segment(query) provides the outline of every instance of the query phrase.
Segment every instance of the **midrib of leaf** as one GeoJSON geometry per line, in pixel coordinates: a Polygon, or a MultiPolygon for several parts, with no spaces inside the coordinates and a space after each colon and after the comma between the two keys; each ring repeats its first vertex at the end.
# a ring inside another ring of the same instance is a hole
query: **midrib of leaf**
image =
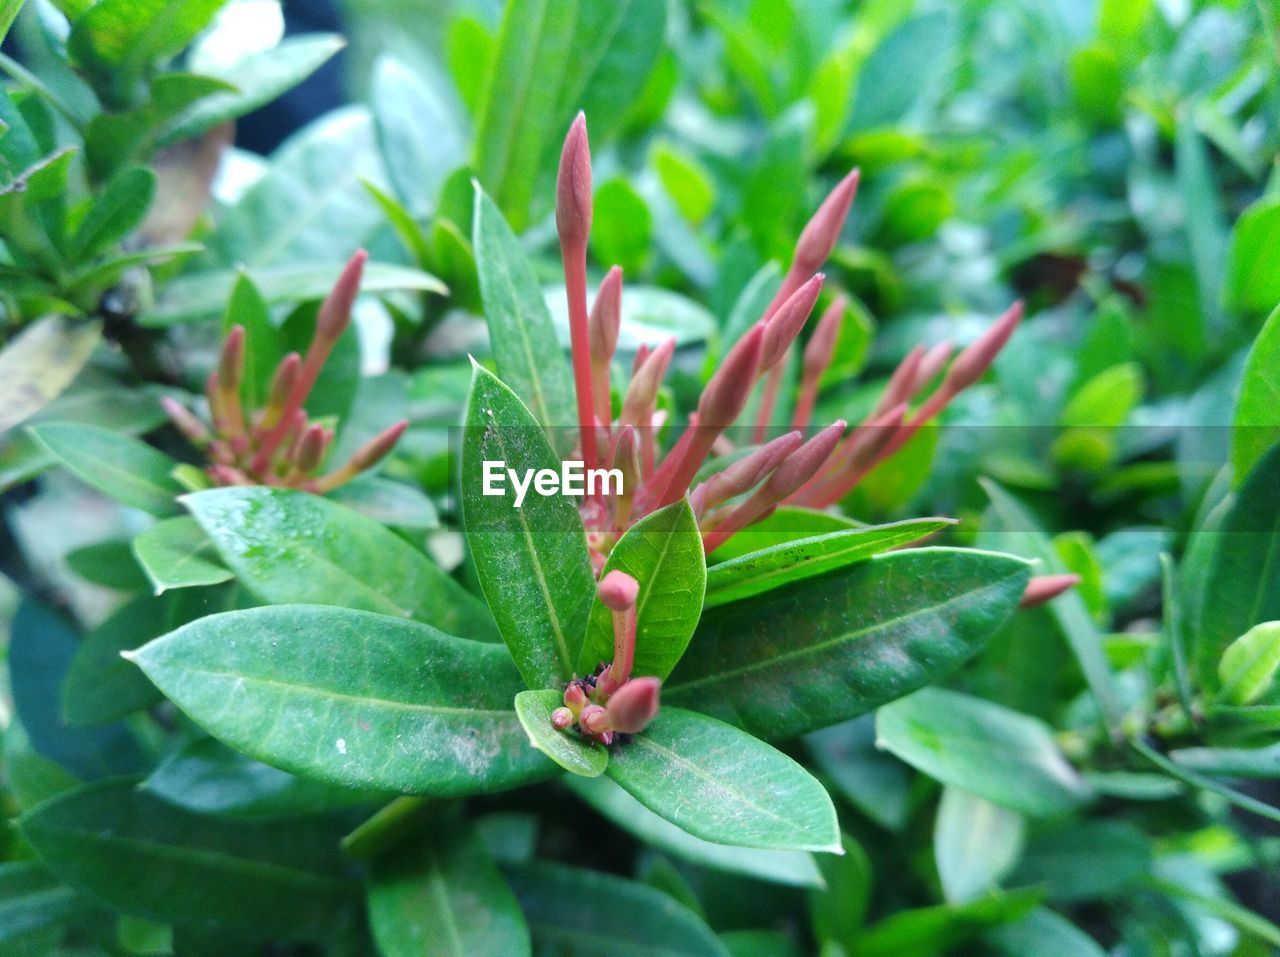
{"type": "Polygon", "coordinates": [[[338,879],[267,861],[240,857],[211,849],[165,844],[118,834],[106,834],[62,824],[41,823],[40,827],[51,832],[58,832],[72,839],[107,848],[114,846],[143,852],[152,856],[171,861],[200,863],[245,876],[268,876],[272,879],[306,888],[329,892],[346,892],[349,888],[338,879]]]}
{"type": "Polygon", "coordinates": [[[438,856],[432,848],[433,859],[428,875],[428,890],[432,897],[436,899],[438,905],[437,909],[441,916],[452,953],[458,957],[468,957],[463,945],[444,878],[440,869],[438,856]]]}
{"type": "Polygon", "coordinates": [[[302,542],[295,540],[293,544],[297,552],[309,558],[333,573],[338,579],[348,581],[357,592],[370,596],[384,608],[389,609],[394,617],[416,619],[414,611],[403,607],[371,586],[354,577],[348,570],[329,559],[302,542]]]}
{"type": "MultiPolygon", "coordinates": [[[[152,480],[129,471],[105,459],[93,457],[96,468],[107,473],[108,477],[140,491],[146,492],[148,498],[166,498],[176,495],[176,491],[156,484],[152,480]]],[[[78,461],[75,469],[87,469],[84,461],[78,461]]],[[[60,459],[66,460],[61,453],[53,452],[60,459]]]]}
{"type": "Polygon", "coordinates": [[[913,610],[907,613],[867,627],[844,633],[822,642],[811,644],[736,668],[672,685],[671,690],[684,690],[711,682],[716,682],[745,675],[753,671],[771,667],[778,663],[820,652],[832,647],[858,640],[868,635],[926,616],[936,614],[945,609],[968,602],[1001,585],[1001,580],[926,607],[913,610]]]}

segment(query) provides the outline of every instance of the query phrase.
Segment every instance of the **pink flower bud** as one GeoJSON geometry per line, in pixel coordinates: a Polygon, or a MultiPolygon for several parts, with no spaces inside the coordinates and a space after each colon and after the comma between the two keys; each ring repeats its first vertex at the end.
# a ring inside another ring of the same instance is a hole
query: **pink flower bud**
{"type": "Polygon", "coordinates": [[[832,190],[806,225],[797,243],[791,272],[801,275],[810,275],[822,266],[830,255],[840,235],[858,187],[860,172],[855,168],[832,190]]]}
{"type": "Polygon", "coordinates": [[[634,373],[625,395],[618,421],[620,425],[641,425],[653,407],[676,346],[676,339],[672,337],[665,341],[646,357],[634,373]]]}
{"type": "Polygon", "coordinates": [[[574,722],[574,716],[568,707],[560,707],[553,710],[551,717],[552,726],[559,730],[565,730],[571,726],[574,722]]]}
{"type": "Polygon", "coordinates": [[[625,572],[615,569],[603,577],[598,586],[598,595],[602,603],[613,612],[626,612],[634,607],[638,595],[639,583],[635,578],[625,572]]]}
{"type": "Polygon", "coordinates": [[[825,277],[820,273],[813,276],[790,296],[766,322],[760,366],[761,371],[770,369],[785,356],[792,342],[796,339],[808,318],[820,293],[825,277]]]}
{"type": "Polygon", "coordinates": [[[392,450],[409,425],[408,420],[401,420],[383,431],[360,447],[352,456],[350,462],[351,467],[357,471],[365,471],[375,466],[392,450]]]}
{"type": "Polygon", "coordinates": [[[891,375],[872,414],[876,415],[909,400],[914,394],[912,390],[917,378],[917,374],[926,352],[925,346],[917,345],[904,357],[891,375]]]}
{"type": "MultiPolygon", "coordinates": [[[[705,387],[697,407],[700,428],[720,431],[732,424],[746,404],[759,372],[763,350],[764,326],[758,324],[737,342],[725,357],[719,368],[705,387]]],[[[694,464],[694,472],[699,463],[694,464]]]]}
{"type": "Polygon", "coordinates": [[[848,306],[848,298],[841,294],[824,311],[805,349],[803,359],[803,371],[806,378],[816,379],[825,372],[831,361],[844,314],[848,306]]]}
{"type": "Polygon", "coordinates": [[[300,355],[296,352],[291,352],[283,358],[277,367],[270,389],[267,404],[267,414],[264,424],[274,424],[281,412],[286,406],[289,396],[297,382],[302,362],[300,355]]]}
{"type": "Polygon", "coordinates": [[[789,455],[770,476],[763,490],[774,505],[797,490],[816,474],[839,442],[846,427],[845,421],[838,420],[828,426],[789,455]]]}
{"type": "Polygon", "coordinates": [[[349,325],[353,304],[360,287],[364,266],[368,256],[365,250],[359,249],[348,261],[330,293],[321,306],[317,316],[315,332],[316,339],[332,343],[340,337],[349,325]]]}
{"type": "Polygon", "coordinates": [[[234,325],[227,335],[221,350],[217,373],[219,387],[226,392],[231,392],[239,389],[244,370],[245,358],[245,328],[241,325],[234,325]]]}
{"type": "Polygon", "coordinates": [[[558,171],[556,197],[556,223],[562,242],[585,246],[591,225],[592,215],[592,191],[591,162],[585,117],[583,113],[579,112],[565,138],[558,171]]]}
{"type": "Polygon", "coordinates": [[[565,707],[571,711],[575,715],[581,711],[589,702],[585,692],[580,684],[575,682],[569,684],[565,691],[563,700],[565,707]]]}
{"type": "Polygon", "coordinates": [[[953,344],[949,341],[944,341],[937,344],[924,353],[916,369],[910,389],[910,396],[918,394],[945,366],[953,351],[953,344]]]}
{"type": "Polygon", "coordinates": [[[160,396],[160,402],[166,414],[175,426],[192,442],[199,446],[207,443],[211,436],[205,425],[187,408],[169,396],[160,396]]]}
{"type": "Polygon", "coordinates": [[[1019,608],[1029,608],[1044,604],[1064,593],[1081,582],[1080,576],[1073,574],[1052,574],[1054,575],[1038,576],[1031,578],[1026,587],[1019,603],[1019,608]]]}
{"type": "Polygon", "coordinates": [[[593,361],[608,363],[614,355],[619,334],[621,318],[622,269],[615,265],[608,272],[601,283],[589,314],[589,337],[590,353],[593,361]]]}
{"type": "Polygon", "coordinates": [[[593,704],[588,704],[578,716],[578,723],[583,730],[591,734],[602,734],[612,731],[605,706],[593,704]]]}
{"type": "Polygon", "coordinates": [[[319,467],[329,440],[333,435],[320,425],[312,425],[304,434],[298,446],[295,459],[295,469],[304,475],[313,472],[319,467]]]}
{"type": "Polygon", "coordinates": [[[658,712],[661,681],[655,677],[642,677],[629,680],[609,698],[606,708],[606,717],[610,730],[622,733],[633,734],[642,731],[658,712]]]}
{"type": "Polygon", "coordinates": [[[804,442],[800,431],[792,431],[769,442],[709,478],[695,489],[690,501],[697,513],[750,490],[804,442]]]}
{"type": "Polygon", "coordinates": [[[1010,338],[1023,316],[1023,306],[1021,302],[1016,302],[974,342],[959,354],[949,370],[943,386],[952,396],[978,381],[988,369],[1010,338]]]}
{"type": "Polygon", "coordinates": [[[897,439],[902,431],[907,409],[904,402],[857,428],[848,464],[851,473],[858,475],[868,469],[897,439]]]}

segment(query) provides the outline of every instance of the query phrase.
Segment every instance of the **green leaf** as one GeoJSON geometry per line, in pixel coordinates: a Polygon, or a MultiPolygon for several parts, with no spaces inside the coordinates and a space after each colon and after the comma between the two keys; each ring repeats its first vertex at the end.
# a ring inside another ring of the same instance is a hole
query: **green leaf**
{"type": "Polygon", "coordinates": [[[418,550],[382,526],[335,503],[305,492],[259,486],[213,489],[184,496],[182,501],[243,585],[272,604],[309,603],[341,606],[421,621],[450,634],[485,640],[495,636],[493,622],[483,604],[418,550]]]}
{"type": "Polygon", "coordinates": [[[985,929],[1015,922],[1031,911],[1039,901],[1041,895],[1035,891],[1019,891],[997,896],[990,896],[966,904],[937,906],[898,911],[874,925],[857,939],[857,957],[933,957],[979,934],[985,929]]]}
{"type": "Polygon", "coordinates": [[[321,827],[293,822],[262,824],[190,813],[135,788],[131,780],[111,779],[59,795],[21,818],[21,831],[51,871],[64,880],[127,913],[162,921],[214,921],[253,930],[322,939],[339,926],[352,889],[342,875],[336,840],[321,827]]]}
{"type": "Polygon", "coordinates": [[[1044,884],[1051,899],[1064,902],[1111,899],[1136,886],[1150,872],[1151,852],[1148,839],[1130,824],[1117,820],[1085,820],[1074,822],[1034,838],[1028,843],[1014,879],[1025,884],[1044,884]]]}
{"type": "Polygon", "coordinates": [[[846,800],[869,819],[891,833],[900,833],[906,825],[911,812],[910,800],[913,775],[909,767],[891,755],[876,748],[874,715],[868,714],[851,721],[819,730],[806,736],[805,743],[824,779],[846,800]]]}
{"type": "Polygon", "coordinates": [[[1246,360],[1232,422],[1231,445],[1231,461],[1235,486],[1241,485],[1259,461],[1280,438],[1280,383],[1274,371],[1280,367],[1280,308],[1276,308],[1271,314],[1251,347],[1246,360]]]}
{"type": "Polygon", "coordinates": [[[440,527],[439,515],[431,499],[415,486],[376,475],[364,474],[328,494],[329,499],[384,525],[416,532],[429,531],[440,527]]]}
{"type": "Polygon", "coordinates": [[[1275,446],[1258,461],[1243,483],[1217,531],[1201,533],[1211,537],[1211,550],[1195,649],[1196,666],[1202,688],[1213,691],[1218,685],[1218,661],[1228,646],[1256,624],[1280,619],[1280,446],[1275,446]]]}
{"type": "Polygon", "coordinates": [[[14,20],[23,6],[24,0],[0,0],[0,44],[5,38],[14,20]]]}
{"type": "Polygon", "coordinates": [[[219,562],[213,543],[193,517],[180,516],[157,523],[139,535],[133,542],[133,554],[153,586],[155,595],[159,595],[168,590],[217,584],[232,579],[235,574],[219,562]]]}
{"type": "Polygon", "coordinates": [[[1280,299],[1280,276],[1275,268],[1273,250],[1280,246],[1280,196],[1265,196],[1244,210],[1233,227],[1228,255],[1226,282],[1224,293],[1227,304],[1234,309],[1263,311],[1272,310],[1280,299]]]}
{"type": "Polygon", "coordinates": [[[1033,816],[1051,816],[1073,810],[1086,798],[1088,789],[1060,751],[1048,726],[1036,719],[988,701],[940,688],[927,688],[879,710],[877,717],[877,744],[929,776],[1000,805],[1033,816]]]}
{"type": "Polygon", "coordinates": [[[75,476],[122,504],[140,509],[160,517],[175,514],[178,510],[177,497],[183,490],[170,475],[177,463],[167,455],[136,439],[95,426],[73,423],[56,422],[30,427],[31,434],[75,476]]]}
{"type": "Polygon", "coordinates": [[[921,13],[905,20],[878,45],[859,72],[851,115],[852,130],[863,130],[896,124],[924,96],[939,84],[950,68],[957,39],[957,17],[946,8],[921,13]],[[903,77],[911,77],[912,83],[900,82],[903,77]]]}
{"type": "Polygon", "coordinates": [[[1221,299],[1226,271],[1228,233],[1227,226],[1220,202],[1221,195],[1203,138],[1196,126],[1192,110],[1180,111],[1174,138],[1174,152],[1176,180],[1183,207],[1183,215],[1200,304],[1200,312],[1209,330],[1221,330],[1223,320],[1221,299]]]}
{"type": "Polygon", "coordinates": [[[1221,700],[1232,705],[1248,705],[1260,698],[1273,686],[1277,670],[1280,670],[1280,621],[1269,621],[1255,626],[1227,647],[1218,665],[1218,673],[1221,684],[1219,694],[1221,700]]]}
{"type": "Polygon", "coordinates": [[[76,322],[60,316],[46,316],[25,327],[0,352],[0,434],[39,411],[67,388],[87,361],[101,337],[102,325],[98,322],[76,322]]]}
{"type": "Polygon", "coordinates": [[[559,345],[543,295],[528,258],[492,200],[476,184],[473,222],[473,239],[482,299],[491,342],[500,377],[519,395],[527,396],[529,407],[537,420],[560,436],[577,421],[568,362],[559,345]]]}
{"type": "MultiPolygon", "coordinates": [[[[41,929],[56,925],[71,914],[76,902],[76,891],[57,880],[42,864],[28,861],[0,862],[0,945],[9,944],[18,948],[25,936],[41,929]]],[[[26,953],[20,949],[14,953],[26,953]]]]}
{"type": "Polygon", "coordinates": [[[800,765],[762,741],[706,715],[664,706],[647,728],[613,753],[606,774],[646,807],[695,836],[719,844],[780,850],[808,850],[840,853],[839,832],[833,805],[822,786],[800,765]]]}
{"type": "Polygon", "coordinates": [[[532,688],[561,688],[573,673],[595,588],[581,519],[572,498],[528,494],[520,508],[514,507],[514,494],[506,482],[503,496],[484,495],[483,461],[497,461],[521,475],[526,469],[559,471],[560,462],[534,418],[513,391],[477,364],[474,368],[462,452],[462,503],[467,539],[481,586],[504,639],[527,685],[532,688]]]}
{"type": "Polygon", "coordinates": [[[653,235],[653,217],[645,200],[625,178],[616,177],[601,184],[595,191],[590,246],[592,253],[598,262],[618,264],[628,276],[642,273],[651,251],[653,235]]]}
{"type": "Polygon", "coordinates": [[[529,747],[510,704],[520,685],[505,648],[457,639],[424,624],[369,613],[321,606],[295,605],[233,612],[205,617],[143,647],[131,657],[169,698],[212,735],[254,758],[290,771],[347,786],[443,796],[504,789],[545,777],[550,763],[529,747]]]}
{"type": "Polygon", "coordinates": [[[243,326],[245,331],[244,358],[244,375],[241,390],[244,408],[259,409],[267,403],[273,378],[284,353],[280,335],[272,322],[269,305],[247,274],[241,274],[233,286],[223,321],[224,337],[235,325],[243,326]]]}
{"type": "Polygon", "coordinates": [[[728,953],[703,921],[681,904],[661,891],[606,873],[545,862],[506,869],[508,878],[529,923],[536,953],[561,957],[587,957],[601,952],[602,943],[610,957],[727,957],[728,953]],[[583,901],[591,901],[591,907],[583,907],[583,901]]]}
{"type": "Polygon", "coordinates": [[[765,518],[736,534],[710,556],[718,563],[791,542],[861,527],[860,523],[842,516],[823,511],[784,505],[765,518]]]}
{"type": "Polygon", "coordinates": [[[94,70],[114,69],[123,72],[140,72],[154,62],[179,53],[207,26],[227,0],[97,0],[84,14],[75,20],[67,49],[81,64],[94,70]]]}
{"type": "MultiPolygon", "coordinates": [[[[327,296],[344,265],[339,262],[301,262],[284,265],[208,271],[184,276],[168,283],[155,307],[143,314],[139,321],[146,326],[163,327],[221,315],[241,274],[248,275],[269,305],[318,301],[327,296]]],[[[438,279],[420,270],[382,263],[366,263],[361,288],[363,294],[404,290],[445,294],[448,290],[438,279]]]]}
{"type": "Polygon", "coordinates": [[[194,740],[163,760],[140,785],[144,790],[172,804],[196,812],[251,818],[292,818],[378,803],[386,799],[386,793],[348,788],[294,775],[253,760],[225,746],[212,737],[194,740]]]}
{"type": "Polygon", "coordinates": [[[150,587],[150,583],[134,556],[130,541],[114,540],[83,546],[66,554],[65,561],[75,574],[94,584],[120,591],[133,592],[145,590],[150,587]]]}
{"type": "Polygon", "coordinates": [[[1087,934],[1065,918],[1046,908],[1037,908],[1021,921],[996,929],[987,935],[986,942],[995,948],[1000,957],[1027,957],[1031,955],[1053,955],[1057,957],[1106,957],[1106,952],[1087,934]]]}
{"type": "Polygon", "coordinates": [[[664,686],[664,700],[672,704],[708,712],[762,737],[783,739],[847,720],[949,674],[981,648],[1013,611],[1031,574],[1026,563],[1010,556],[973,550],[923,548],[880,555],[827,576],[796,583],[752,599],[707,611],[700,623],[691,648],[664,686]]]}
{"type": "Polygon", "coordinates": [[[305,80],[344,48],[345,40],[337,35],[317,33],[288,37],[271,49],[245,57],[234,64],[221,79],[230,80],[236,89],[204,98],[185,111],[160,139],[159,145],[163,147],[194,137],[224,122],[243,116],[276,99],[305,80]]]}
{"type": "Polygon", "coordinates": [[[859,562],[878,554],[918,540],[952,524],[953,520],[940,518],[913,520],[841,530],[773,546],[713,565],[708,569],[705,607],[713,607],[737,601],[859,562]]]}
{"type": "Polygon", "coordinates": [[[939,804],[934,831],[934,850],[939,877],[946,900],[951,903],[962,903],[979,898],[995,887],[1016,863],[1023,844],[1023,820],[1019,814],[956,787],[945,787],[939,804]]]}
{"type": "Polygon", "coordinates": [[[552,712],[563,704],[563,694],[557,689],[522,691],[515,696],[515,710],[532,746],[549,757],[562,768],[574,774],[586,777],[596,777],[604,773],[609,760],[608,751],[602,746],[585,738],[574,729],[559,731],[552,725],[552,712]]]}
{"type": "Polygon", "coordinates": [[[157,180],[156,174],[146,167],[136,166],[124,170],[112,178],[90,207],[71,240],[69,252],[73,259],[81,261],[93,259],[130,234],[141,224],[149,209],[155,192],[157,180]]]}
{"type": "Polygon", "coordinates": [[[531,953],[529,929],[513,892],[471,828],[455,820],[445,820],[420,841],[409,842],[391,854],[380,857],[371,865],[368,892],[368,907],[371,930],[380,953],[388,957],[420,957],[428,954],[443,957],[520,957],[531,953]]]}
{"type": "Polygon", "coordinates": [[[1266,780],[1280,778],[1280,744],[1273,744],[1257,748],[1211,748],[1207,747],[1185,748],[1170,752],[1169,756],[1176,765],[1194,773],[1216,777],[1266,780]]]}
{"type": "MultiPolygon", "coordinates": [[[[615,544],[600,576],[619,569],[635,578],[639,584],[636,604],[637,634],[633,675],[666,678],[683,655],[701,615],[707,573],[699,525],[686,498],[648,515],[631,527],[615,544]]],[[[612,614],[597,597],[593,600],[585,641],[578,657],[578,673],[591,674],[599,663],[613,660],[612,614]]]]}
{"type": "Polygon", "coordinates": [[[813,856],[807,852],[737,847],[703,840],[654,813],[616,784],[604,777],[590,779],[575,777],[564,780],[566,786],[596,811],[647,845],[674,855],[696,865],[778,884],[797,886],[818,886],[823,882],[813,856]]]}
{"type": "Polygon", "coordinates": [[[847,834],[842,834],[843,856],[825,855],[817,858],[826,887],[810,892],[810,914],[814,935],[824,946],[830,942],[850,950],[864,924],[870,904],[874,877],[872,866],[866,852],[859,843],[847,834]]]}

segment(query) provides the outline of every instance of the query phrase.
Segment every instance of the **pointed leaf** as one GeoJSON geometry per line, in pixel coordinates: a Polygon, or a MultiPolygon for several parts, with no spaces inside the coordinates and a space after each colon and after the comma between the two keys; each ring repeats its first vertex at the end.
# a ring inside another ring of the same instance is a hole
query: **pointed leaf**
{"type": "Polygon", "coordinates": [[[138,440],[100,427],[73,423],[56,422],[32,427],[30,433],[78,478],[119,502],[162,517],[175,514],[179,509],[177,498],[183,490],[170,475],[178,463],[168,456],[138,440]]]}
{"type": "Polygon", "coordinates": [[[975,550],[923,548],[884,554],[826,576],[789,585],[753,599],[707,610],[687,654],[664,686],[664,702],[704,711],[763,737],[782,739],[848,720],[949,674],[980,649],[1016,607],[1031,571],[1026,563],[1011,556],[975,550]]]}
{"type": "Polygon", "coordinates": [[[541,289],[525,251],[491,199],[477,186],[475,190],[473,241],[484,310],[499,376],[519,395],[527,397],[529,408],[540,423],[552,430],[553,442],[567,441],[569,427],[577,423],[568,360],[561,349],[541,289]]]}
{"type": "Polygon", "coordinates": [[[133,554],[151,582],[155,594],[159,595],[167,590],[216,584],[233,579],[234,573],[221,564],[213,542],[194,518],[181,516],[159,522],[139,535],[132,544],[133,554]]]}
{"type": "Polygon", "coordinates": [[[70,253],[74,260],[82,261],[93,259],[124,238],[140,225],[148,212],[156,188],[157,174],[145,167],[137,166],[126,169],[111,179],[85,215],[71,240],[70,253]]]}
{"type": "Polygon", "coordinates": [[[37,807],[20,821],[22,833],[56,875],[123,911],[161,921],[216,921],[259,931],[320,938],[335,930],[353,888],[342,876],[336,838],[319,826],[295,822],[260,824],[186,812],[136,788],[129,779],[111,779],[65,793],[37,807]]]}
{"type": "Polygon", "coordinates": [[[265,487],[238,487],[207,490],[186,496],[181,500],[214,543],[220,556],[248,589],[272,604],[309,603],[333,605],[414,619],[463,638],[486,639],[494,634],[494,624],[483,604],[418,550],[382,526],[335,503],[305,492],[265,487]]]}
{"type": "Polygon", "coordinates": [[[700,838],[717,843],[757,848],[840,852],[840,837],[834,808],[825,790],[803,767],[769,745],[733,727],[699,713],[665,707],[646,729],[612,753],[607,775],[655,813],[700,838]]]}
{"type": "MultiPolygon", "coordinates": [[[[1250,349],[1242,375],[1232,423],[1231,456],[1234,486],[1241,485],[1257,463],[1280,438],[1280,383],[1275,370],[1280,367],[1280,308],[1276,308],[1270,315],[1250,349]]],[[[1280,201],[1276,210],[1280,214],[1280,201]]]]}
{"type": "Polygon", "coordinates": [[[1221,681],[1220,697],[1228,704],[1239,705],[1251,704],[1271,688],[1280,665],[1280,622],[1272,621],[1256,625],[1230,645],[1225,651],[1219,663],[1219,677],[1221,681]]]}
{"type": "Polygon", "coordinates": [[[4,432],[40,410],[66,389],[87,361],[101,337],[101,324],[97,322],[75,322],[60,316],[46,316],[28,325],[0,351],[0,433],[4,432]]]}
{"type": "Polygon", "coordinates": [[[257,409],[266,404],[275,372],[284,355],[284,350],[280,335],[273,324],[268,304],[247,273],[242,273],[233,286],[223,321],[224,337],[236,324],[245,328],[244,359],[245,364],[242,391],[243,404],[246,409],[257,409]]]}
{"type": "Polygon", "coordinates": [[[847,566],[920,539],[951,524],[953,520],[929,518],[842,530],[771,546],[711,566],[707,573],[707,591],[705,604],[708,608],[741,600],[801,580],[847,566]]]}
{"type": "MultiPolygon", "coordinates": [[[[600,576],[619,569],[637,580],[639,587],[636,603],[637,635],[633,675],[666,678],[685,652],[701,614],[707,578],[705,559],[698,523],[686,498],[680,500],[637,521],[615,544],[600,576]]],[[[612,614],[597,597],[593,600],[586,638],[578,658],[578,673],[591,673],[600,662],[612,661],[614,644],[612,614]]]]}
{"type": "Polygon", "coordinates": [[[575,729],[557,730],[552,723],[552,712],[563,704],[563,694],[556,690],[526,690],[517,694],[515,700],[515,710],[528,737],[530,745],[548,756],[563,769],[585,777],[596,777],[603,773],[609,761],[608,751],[601,745],[585,738],[575,729]]]}
{"type": "Polygon", "coordinates": [[[521,684],[504,647],[454,638],[426,625],[375,614],[321,606],[295,605],[233,612],[203,618],[143,647],[132,657],[165,694],[211,734],[252,757],[290,771],[353,787],[439,795],[467,794],[516,786],[546,776],[551,764],[529,747],[510,703],[521,684]]]}
{"type": "Polygon", "coordinates": [[[976,899],[997,887],[998,883],[1016,863],[1023,845],[1024,823],[1020,814],[955,787],[945,787],[939,804],[934,831],[934,851],[939,877],[946,901],[954,904],[976,899]]]}
{"type": "Polygon", "coordinates": [[[489,372],[476,365],[469,397],[462,454],[462,502],[467,538],[482,589],[519,671],[530,688],[562,688],[574,671],[595,586],[590,565],[582,522],[572,498],[540,495],[531,490],[518,509],[510,483],[504,484],[504,495],[484,495],[483,462],[497,461],[521,475],[526,470],[559,469],[560,462],[534,418],[516,395],[489,372]]]}

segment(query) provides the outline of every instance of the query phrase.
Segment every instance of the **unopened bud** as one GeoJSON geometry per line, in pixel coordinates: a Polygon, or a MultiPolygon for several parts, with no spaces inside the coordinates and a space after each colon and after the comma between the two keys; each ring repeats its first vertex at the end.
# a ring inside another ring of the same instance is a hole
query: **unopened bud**
{"type": "Polygon", "coordinates": [[[360,249],[349,260],[328,296],[321,305],[316,321],[315,334],[317,339],[333,342],[341,336],[349,324],[354,301],[359,291],[364,266],[368,257],[366,250],[360,249]]]}
{"type": "Polygon", "coordinates": [[[1019,603],[1019,608],[1031,608],[1045,603],[1064,593],[1081,582],[1081,577],[1074,574],[1052,574],[1054,575],[1038,576],[1031,578],[1026,587],[1019,603]]]}
{"type": "Polygon", "coordinates": [[[848,305],[848,298],[842,295],[836,298],[823,313],[804,351],[803,360],[803,373],[806,378],[818,379],[830,364],[844,315],[848,305]]]}
{"type": "Polygon", "coordinates": [[[974,342],[959,354],[950,368],[944,381],[947,391],[953,395],[965,389],[982,377],[1012,335],[1023,316],[1023,304],[1016,301],[1013,306],[1008,310],[974,342]]]}
{"type": "Polygon", "coordinates": [[[566,708],[576,715],[589,703],[586,693],[580,684],[575,682],[569,684],[565,691],[563,700],[566,708]]]}
{"type": "Polygon", "coordinates": [[[633,357],[632,372],[633,377],[640,369],[650,353],[650,349],[647,344],[641,343],[638,347],[633,357]]]}
{"type": "Polygon", "coordinates": [[[590,230],[592,217],[592,193],[591,162],[585,115],[579,112],[565,138],[558,171],[556,197],[556,224],[562,243],[584,246],[590,230]]]}
{"type": "Polygon", "coordinates": [[[332,434],[320,425],[312,425],[304,434],[298,446],[294,462],[296,470],[304,475],[315,471],[320,465],[329,440],[332,434]]]}
{"type": "Polygon", "coordinates": [[[638,595],[639,583],[635,578],[625,572],[615,569],[607,574],[600,582],[597,589],[600,601],[613,612],[625,612],[634,607],[638,595]]]}
{"type": "Polygon", "coordinates": [[[590,704],[585,707],[578,717],[578,723],[583,730],[592,734],[602,734],[611,731],[608,715],[605,706],[590,704]]]}
{"type": "Polygon", "coordinates": [[[915,372],[914,378],[910,390],[910,395],[915,396],[944,368],[953,351],[953,344],[949,341],[943,341],[930,348],[922,357],[915,372]]]}
{"type": "Polygon", "coordinates": [[[364,471],[372,468],[389,454],[409,425],[408,420],[401,420],[383,431],[360,447],[352,456],[350,462],[351,467],[357,471],[364,471]]]}
{"type": "Polygon", "coordinates": [[[655,677],[643,677],[630,680],[620,688],[609,698],[606,708],[606,716],[610,730],[622,733],[633,734],[642,731],[658,712],[661,681],[655,677]]]}
{"type": "Polygon", "coordinates": [[[589,314],[589,336],[590,354],[593,362],[609,363],[614,354],[619,334],[621,319],[622,269],[615,265],[608,272],[601,283],[589,314]]]}
{"type": "Polygon", "coordinates": [[[191,441],[197,445],[204,445],[210,440],[210,433],[204,424],[187,408],[169,396],[160,396],[160,402],[166,414],[173,424],[191,441]]]}
{"type": "Polygon", "coordinates": [[[803,443],[803,437],[800,431],[792,431],[765,444],[709,478],[695,489],[691,497],[691,503],[697,513],[748,491],[774,469],[803,443]]]}
{"type": "Polygon", "coordinates": [[[278,415],[280,410],[284,409],[289,396],[297,381],[302,362],[301,357],[297,352],[291,352],[282,359],[275,372],[268,395],[267,408],[278,415]]]}
{"type": "Polygon", "coordinates": [[[731,349],[704,389],[697,406],[700,427],[722,430],[732,424],[746,404],[759,372],[763,348],[764,326],[757,324],[731,349]]]}
{"type": "Polygon", "coordinates": [[[797,490],[813,477],[826,461],[843,435],[847,424],[842,420],[837,420],[794,451],[775,469],[763,489],[774,503],[781,501],[797,490]]]}
{"type": "Polygon", "coordinates": [[[566,730],[573,724],[575,719],[573,714],[568,707],[560,707],[553,710],[551,717],[552,726],[559,730],[566,730]]]}
{"type": "Polygon", "coordinates": [[[624,398],[621,412],[618,420],[620,424],[641,424],[654,404],[675,349],[676,341],[673,337],[664,342],[649,354],[633,375],[624,398]]]}
{"type": "Polygon", "coordinates": [[[828,259],[838,240],[857,190],[860,174],[859,169],[854,169],[842,179],[822,203],[806,225],[797,243],[791,271],[798,274],[811,275],[828,259]]]}
{"type": "Polygon", "coordinates": [[[924,346],[918,344],[903,358],[890,377],[873,414],[878,414],[909,400],[912,396],[918,372],[926,351],[924,346]]]}
{"type": "Polygon", "coordinates": [[[848,466],[852,472],[861,472],[870,466],[898,437],[902,430],[908,406],[904,403],[889,410],[858,428],[848,466]]]}
{"type": "Polygon", "coordinates": [[[766,321],[760,365],[761,371],[770,369],[785,356],[792,342],[796,339],[808,318],[820,293],[825,277],[820,273],[813,276],[796,290],[766,321]]]}
{"type": "Polygon", "coordinates": [[[227,335],[221,350],[217,372],[218,386],[226,392],[238,391],[243,376],[245,357],[245,328],[241,325],[234,325],[227,335]]]}

